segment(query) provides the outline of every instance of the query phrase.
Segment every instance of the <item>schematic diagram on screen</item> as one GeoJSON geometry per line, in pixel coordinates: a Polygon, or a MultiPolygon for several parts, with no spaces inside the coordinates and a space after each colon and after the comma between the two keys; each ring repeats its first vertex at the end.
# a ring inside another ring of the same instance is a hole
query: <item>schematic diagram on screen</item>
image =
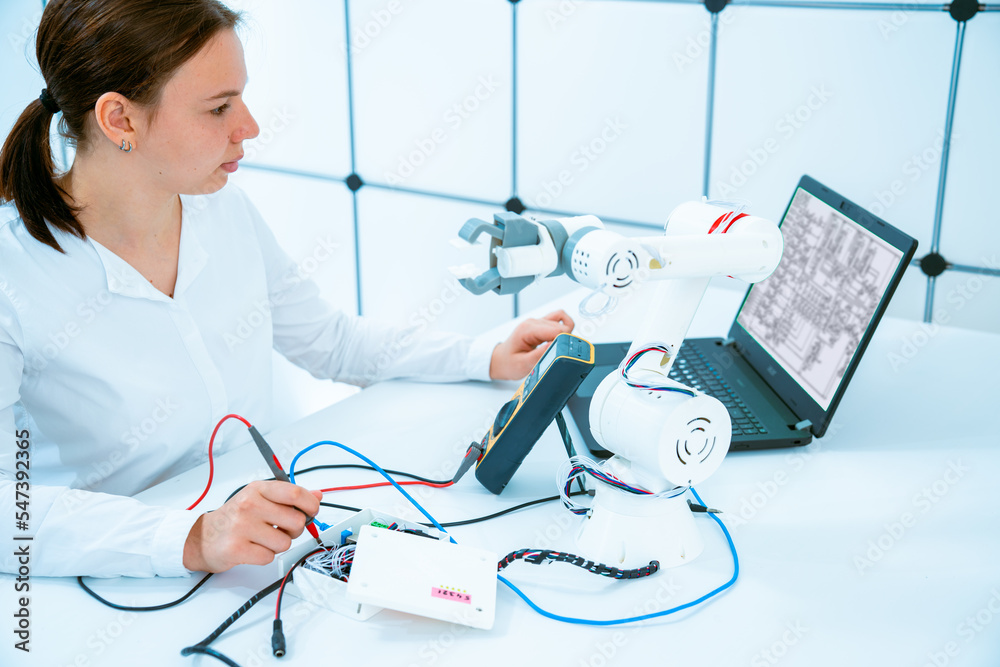
{"type": "Polygon", "coordinates": [[[826,407],[834,394],[897,266],[900,252],[869,232],[859,227],[827,204],[800,190],[793,199],[781,230],[785,244],[783,260],[770,278],[754,286],[740,314],[739,321],[784,368],[797,378],[817,402],[826,407]]]}

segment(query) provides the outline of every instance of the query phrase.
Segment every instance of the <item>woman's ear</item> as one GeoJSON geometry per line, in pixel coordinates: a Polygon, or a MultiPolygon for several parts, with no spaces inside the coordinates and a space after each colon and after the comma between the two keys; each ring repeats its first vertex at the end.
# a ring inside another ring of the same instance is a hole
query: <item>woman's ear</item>
{"type": "Polygon", "coordinates": [[[116,146],[121,146],[123,141],[127,144],[135,144],[136,124],[136,114],[137,108],[126,98],[119,93],[109,92],[100,96],[96,103],[94,108],[97,124],[103,134],[116,146]]]}

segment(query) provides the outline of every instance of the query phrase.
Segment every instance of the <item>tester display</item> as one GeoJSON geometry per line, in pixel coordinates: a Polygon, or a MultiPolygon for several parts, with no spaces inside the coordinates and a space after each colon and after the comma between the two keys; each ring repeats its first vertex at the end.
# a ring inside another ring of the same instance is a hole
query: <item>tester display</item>
{"type": "Polygon", "coordinates": [[[562,333],[554,339],[545,353],[508,402],[501,407],[490,429],[481,441],[471,445],[454,479],[460,478],[475,462],[477,479],[493,494],[501,493],[539,437],[594,367],[594,347],[590,342],[571,334],[562,333]]]}

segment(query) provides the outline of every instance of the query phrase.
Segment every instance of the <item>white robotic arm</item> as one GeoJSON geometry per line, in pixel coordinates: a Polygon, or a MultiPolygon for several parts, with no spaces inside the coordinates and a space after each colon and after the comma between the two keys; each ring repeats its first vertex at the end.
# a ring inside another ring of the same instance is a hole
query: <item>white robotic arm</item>
{"type": "Polygon", "coordinates": [[[579,546],[590,558],[631,568],[655,559],[666,567],[691,561],[701,550],[701,537],[679,492],[713,474],[727,453],[732,433],[729,413],[719,401],[666,378],[711,278],[726,275],[757,283],[771,274],[780,262],[783,246],[780,230],[773,222],[707,202],[682,203],[669,216],[663,236],[626,237],[606,229],[595,215],[533,222],[512,214],[496,215],[494,226],[476,219],[468,221],[459,235],[471,243],[483,232],[491,234],[491,269],[474,279],[466,275],[461,283],[477,294],[492,289],[502,294],[516,292],[536,280],[564,273],[574,281],[605,293],[613,302],[652,281],[659,281],[652,303],[637,331],[627,358],[655,346],[656,352],[639,355],[628,372],[637,382],[626,383],[618,370],[605,377],[591,401],[590,424],[595,440],[616,455],[605,464],[607,470],[623,481],[650,491],[654,496],[633,496],[611,487],[599,486],[591,511],[578,536],[579,546]]]}
{"type": "Polygon", "coordinates": [[[598,218],[590,215],[539,222],[528,221],[539,231],[536,244],[511,247],[497,244],[493,250],[499,275],[504,278],[530,277],[537,279],[565,272],[576,282],[589,287],[626,288],[643,273],[653,280],[729,275],[755,283],[771,274],[781,257],[782,241],[778,228],[769,221],[702,202],[689,202],[677,207],[668,218],[664,235],[629,238],[607,230],[598,218]]]}

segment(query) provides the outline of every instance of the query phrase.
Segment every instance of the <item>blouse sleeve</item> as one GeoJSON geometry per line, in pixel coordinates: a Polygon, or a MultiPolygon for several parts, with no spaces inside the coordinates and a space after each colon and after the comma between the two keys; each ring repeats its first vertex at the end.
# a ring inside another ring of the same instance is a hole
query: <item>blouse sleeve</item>
{"type": "Polygon", "coordinates": [[[449,333],[422,330],[418,327],[394,327],[339,311],[321,297],[317,285],[310,279],[301,277],[293,261],[279,246],[273,234],[244,194],[245,203],[254,225],[264,259],[272,317],[275,349],[291,361],[318,378],[327,378],[362,386],[393,378],[408,378],[434,382],[445,382],[471,379],[488,381],[491,355],[497,342],[449,333]]]}

